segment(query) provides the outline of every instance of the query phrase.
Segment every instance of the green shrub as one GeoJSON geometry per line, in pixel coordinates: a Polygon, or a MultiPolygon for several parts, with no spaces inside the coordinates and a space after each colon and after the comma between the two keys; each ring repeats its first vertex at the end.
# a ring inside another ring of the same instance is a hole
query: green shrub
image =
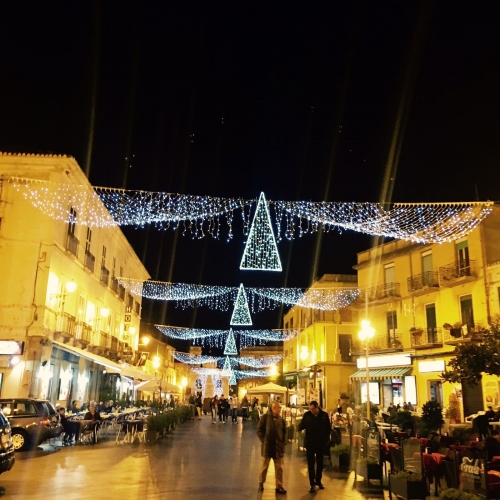
{"type": "Polygon", "coordinates": [[[350,448],[348,445],[344,444],[337,444],[337,445],[331,448],[331,453],[337,457],[341,455],[342,454],[346,454],[350,455],[350,448]]]}
{"type": "Polygon", "coordinates": [[[405,479],[409,481],[422,481],[422,475],[418,473],[412,473],[404,471],[401,471],[397,473],[393,475],[392,474],[392,479],[405,479]]]}
{"type": "Polygon", "coordinates": [[[429,401],[423,405],[422,410],[422,419],[429,431],[439,431],[444,423],[442,416],[442,409],[440,405],[437,401],[429,401]]]}
{"type": "Polygon", "coordinates": [[[450,488],[450,489],[443,490],[439,496],[439,500],[482,500],[476,495],[459,490],[458,489],[450,488]]]}
{"type": "Polygon", "coordinates": [[[388,419],[389,423],[397,425],[403,429],[409,424],[413,427],[415,420],[413,416],[410,411],[397,411],[394,416],[392,416],[388,419]]]}

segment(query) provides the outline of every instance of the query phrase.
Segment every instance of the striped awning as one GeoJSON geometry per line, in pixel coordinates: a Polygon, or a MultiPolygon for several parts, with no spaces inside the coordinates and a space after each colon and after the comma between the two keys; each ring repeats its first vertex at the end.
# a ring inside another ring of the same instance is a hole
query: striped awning
{"type": "MultiPolygon", "coordinates": [[[[380,380],[387,379],[398,378],[406,374],[411,371],[412,367],[392,367],[394,368],[372,369],[369,370],[369,375],[370,379],[375,380],[380,380]]],[[[366,370],[361,370],[356,372],[349,377],[352,379],[360,379],[358,380],[366,379],[366,370]]]]}

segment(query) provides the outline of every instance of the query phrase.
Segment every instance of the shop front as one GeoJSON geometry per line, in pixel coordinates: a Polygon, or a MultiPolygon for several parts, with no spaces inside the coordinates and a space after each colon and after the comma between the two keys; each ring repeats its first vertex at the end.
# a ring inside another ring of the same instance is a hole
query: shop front
{"type": "MultiPolygon", "coordinates": [[[[413,405],[417,405],[417,396],[416,377],[412,374],[412,360],[410,355],[396,354],[397,355],[374,356],[370,356],[368,364],[369,370],[369,388],[370,402],[378,406],[383,411],[392,403],[396,406],[398,405],[403,406],[405,402],[411,402],[413,405]]],[[[355,385],[353,393],[357,395],[356,400],[362,403],[366,403],[367,397],[367,389],[366,358],[359,358],[357,362],[358,371],[350,376],[351,383],[355,385]]]]}

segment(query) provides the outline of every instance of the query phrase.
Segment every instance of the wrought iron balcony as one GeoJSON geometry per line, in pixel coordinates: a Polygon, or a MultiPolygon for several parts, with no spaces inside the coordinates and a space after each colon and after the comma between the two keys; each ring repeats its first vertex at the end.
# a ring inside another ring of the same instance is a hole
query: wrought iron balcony
{"type": "Polygon", "coordinates": [[[110,349],[115,352],[119,352],[120,348],[120,343],[117,337],[113,336],[111,336],[110,349]]]}
{"type": "Polygon", "coordinates": [[[102,266],[101,265],[101,270],[100,281],[107,286],[109,283],[109,278],[110,274],[108,269],[106,267],[102,266]]]}
{"type": "Polygon", "coordinates": [[[424,329],[417,329],[411,333],[411,347],[416,349],[423,348],[431,348],[437,345],[443,345],[443,332],[441,328],[426,328],[424,329]]]}
{"type": "Polygon", "coordinates": [[[452,286],[475,280],[477,278],[475,261],[469,260],[471,261],[461,261],[441,267],[439,269],[439,282],[440,286],[452,286]]]}
{"type": "MultiPolygon", "coordinates": [[[[375,335],[368,345],[370,354],[376,351],[384,351],[399,350],[403,349],[402,336],[400,333],[391,333],[390,338],[386,335],[375,335]]],[[[351,354],[358,353],[364,353],[366,349],[365,343],[358,340],[352,340],[351,354]]]]}
{"type": "Polygon", "coordinates": [[[444,329],[443,330],[443,335],[444,343],[451,344],[455,344],[464,342],[477,341],[482,340],[483,336],[482,332],[478,331],[475,327],[465,325],[461,327],[444,329]]]}
{"type": "Polygon", "coordinates": [[[430,271],[418,275],[412,276],[407,279],[408,293],[419,294],[419,292],[425,293],[429,293],[429,288],[439,288],[438,272],[430,271]]]}
{"type": "Polygon", "coordinates": [[[70,233],[67,234],[66,243],[66,250],[68,251],[76,257],[78,257],[79,241],[75,236],[74,234],[70,233]]]}
{"type": "Polygon", "coordinates": [[[100,347],[105,349],[109,347],[109,334],[105,332],[101,331],[97,331],[99,332],[96,332],[96,345],[100,347]]]}
{"type": "Polygon", "coordinates": [[[84,266],[88,269],[93,273],[94,272],[95,264],[95,256],[92,254],[87,250],[85,251],[84,266]]]}
{"type": "Polygon", "coordinates": [[[74,337],[76,333],[76,318],[68,313],[64,313],[63,315],[58,316],[57,321],[56,332],[64,334],[71,337],[74,337]]]}
{"type": "Polygon", "coordinates": [[[91,342],[92,336],[92,330],[91,326],[83,322],[78,322],[76,323],[75,332],[75,338],[83,343],[88,344],[91,342]]]}
{"type": "Polygon", "coordinates": [[[400,283],[390,282],[392,283],[388,283],[374,287],[368,288],[362,291],[357,302],[360,303],[364,302],[366,299],[369,302],[383,303],[390,302],[397,298],[401,298],[400,291],[400,283]]]}

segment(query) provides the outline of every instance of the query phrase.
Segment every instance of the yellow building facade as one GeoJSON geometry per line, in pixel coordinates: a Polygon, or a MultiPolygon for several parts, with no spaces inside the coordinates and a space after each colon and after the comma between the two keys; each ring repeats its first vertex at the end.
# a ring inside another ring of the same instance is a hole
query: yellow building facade
{"type": "MultiPolygon", "coordinates": [[[[10,154],[0,153],[0,345],[0,359],[1,397],[41,397],[64,405],[73,400],[98,399],[101,385],[113,380],[117,394],[132,394],[134,381],[150,377],[135,362],[140,330],[141,297],[128,294],[116,278],[121,276],[148,280],[149,275],[119,227],[89,227],[79,223],[79,211],[68,205],[73,218],[71,224],[51,217],[39,209],[16,188],[13,178],[20,178],[17,183],[25,183],[24,179],[49,181],[48,189],[62,185],[71,190],[93,193],[93,188],[74,159],[66,156],[10,154]]],[[[99,199],[95,196],[92,201],[98,211],[106,211],[99,199]]]]}
{"type": "MultiPolygon", "coordinates": [[[[360,319],[367,318],[375,330],[375,337],[369,342],[370,401],[386,408],[390,402],[403,404],[408,401],[419,407],[433,398],[447,408],[454,399],[460,404],[460,419],[490,404],[500,404],[498,379],[484,375],[481,386],[470,387],[466,384],[442,383],[440,375],[445,369],[456,345],[477,340],[479,327],[488,325],[499,313],[500,281],[500,209],[494,206],[493,213],[465,238],[449,243],[423,245],[400,241],[392,241],[360,253],[357,259],[358,285],[362,293],[356,304],[360,319]]],[[[350,377],[358,401],[366,399],[365,347],[357,339],[353,344],[352,353],[357,356],[358,371],[350,377]]]]}
{"type": "MultiPolygon", "coordinates": [[[[299,336],[283,344],[283,364],[284,380],[288,387],[296,392],[296,398],[293,398],[292,403],[301,404],[317,399],[322,407],[330,411],[337,408],[337,399],[344,394],[351,396],[350,377],[356,370],[355,360],[351,353],[351,345],[359,329],[358,310],[350,306],[334,311],[316,310],[295,306],[284,315],[284,329],[289,330],[300,330],[299,336]]],[[[343,288],[352,288],[357,286],[356,275],[344,275],[326,274],[311,285],[310,289],[339,290],[343,288]]]]}

